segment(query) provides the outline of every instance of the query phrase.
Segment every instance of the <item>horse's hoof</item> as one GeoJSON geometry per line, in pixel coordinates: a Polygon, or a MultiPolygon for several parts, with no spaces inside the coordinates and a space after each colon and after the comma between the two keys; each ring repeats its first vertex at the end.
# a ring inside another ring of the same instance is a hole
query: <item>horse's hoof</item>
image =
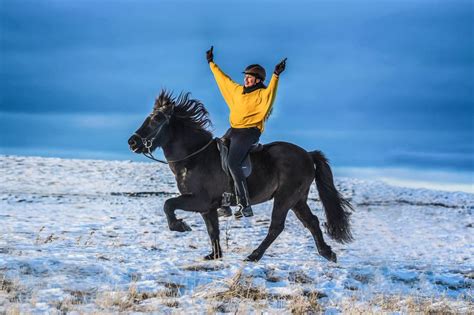
{"type": "Polygon", "coordinates": [[[222,258],[222,253],[212,253],[206,256],[204,256],[204,260],[214,260],[222,258]]]}
{"type": "Polygon", "coordinates": [[[333,262],[336,263],[337,261],[337,255],[331,250],[320,253],[320,255],[328,260],[333,262]]]}
{"type": "Polygon", "coordinates": [[[171,224],[170,226],[170,230],[173,231],[183,232],[190,231],[192,230],[190,226],[185,222],[181,219],[180,219],[171,224]]]}
{"type": "Polygon", "coordinates": [[[249,262],[257,262],[259,261],[261,257],[260,258],[258,254],[256,254],[252,253],[252,254],[248,256],[248,257],[244,259],[244,261],[249,262]]]}

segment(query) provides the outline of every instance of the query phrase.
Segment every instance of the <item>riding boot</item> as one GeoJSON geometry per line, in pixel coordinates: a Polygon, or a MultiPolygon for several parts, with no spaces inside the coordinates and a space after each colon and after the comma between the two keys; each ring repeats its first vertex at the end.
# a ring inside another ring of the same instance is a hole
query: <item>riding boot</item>
{"type": "Polygon", "coordinates": [[[235,218],[240,218],[244,216],[249,217],[253,216],[253,211],[250,204],[250,200],[247,187],[246,180],[247,179],[244,179],[240,181],[235,183],[236,193],[238,204],[238,209],[234,214],[235,218]]]}
{"type": "Polygon", "coordinates": [[[242,168],[242,164],[249,152],[252,145],[258,142],[261,133],[259,129],[255,127],[250,128],[232,128],[226,133],[230,140],[228,159],[228,167],[235,184],[236,195],[239,206],[239,210],[233,214],[238,218],[245,216],[252,216],[253,212],[250,206],[250,200],[245,175],[242,168]]]}

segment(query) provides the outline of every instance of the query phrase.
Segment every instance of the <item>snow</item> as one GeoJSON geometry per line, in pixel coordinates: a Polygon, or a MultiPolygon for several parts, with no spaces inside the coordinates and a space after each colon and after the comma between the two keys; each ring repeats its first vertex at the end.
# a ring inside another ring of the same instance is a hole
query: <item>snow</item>
{"type": "MultiPolygon", "coordinates": [[[[354,306],[368,305],[379,296],[399,297],[402,310],[409,297],[432,299],[434,306],[446,300],[460,313],[473,310],[474,256],[474,195],[466,192],[450,192],[389,186],[381,182],[338,177],[335,182],[342,194],[350,199],[356,210],[351,217],[355,242],[339,245],[324,235],[338,256],[338,263],[328,262],[318,255],[311,235],[290,211],[283,232],[258,263],[247,263],[242,260],[255,249],[266,234],[269,224],[272,202],[254,206],[255,217],[239,220],[227,218],[221,220],[221,238],[225,257],[218,261],[207,262],[201,258],[211,250],[203,219],[197,214],[178,211],[178,215],[192,227],[193,231],[185,233],[169,232],[162,208],[164,201],[178,193],[173,175],[166,165],[125,161],[103,161],[11,156],[0,156],[0,312],[12,310],[35,313],[60,311],[95,312],[101,311],[162,312],[179,312],[184,310],[226,312],[255,310],[289,313],[295,299],[317,291],[317,301],[327,313],[344,312],[347,301],[351,300],[354,306]],[[254,301],[245,291],[265,296],[254,301]]],[[[326,220],[313,186],[309,205],[322,223],[326,220]]]]}

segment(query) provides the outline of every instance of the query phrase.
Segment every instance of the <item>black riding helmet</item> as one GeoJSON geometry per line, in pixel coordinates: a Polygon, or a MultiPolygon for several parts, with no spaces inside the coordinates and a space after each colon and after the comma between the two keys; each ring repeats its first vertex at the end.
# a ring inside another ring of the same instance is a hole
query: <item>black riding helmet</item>
{"type": "Polygon", "coordinates": [[[253,64],[246,67],[243,73],[246,74],[252,75],[259,79],[263,82],[265,80],[266,76],[266,72],[264,68],[258,64],[253,64]]]}

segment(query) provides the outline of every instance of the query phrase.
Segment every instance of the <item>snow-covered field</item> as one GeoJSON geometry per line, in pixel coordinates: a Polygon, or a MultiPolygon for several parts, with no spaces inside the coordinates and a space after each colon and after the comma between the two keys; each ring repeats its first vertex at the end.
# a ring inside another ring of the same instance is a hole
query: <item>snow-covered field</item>
{"type": "MultiPolygon", "coordinates": [[[[325,237],[338,255],[338,263],[331,263],[318,256],[312,237],[291,212],[288,218],[285,230],[257,264],[242,261],[263,239],[269,225],[271,202],[254,207],[255,217],[238,221],[232,218],[221,219],[221,238],[225,255],[222,260],[208,262],[201,259],[211,248],[201,215],[177,211],[193,229],[190,233],[169,232],[162,209],[163,201],[177,193],[173,175],[167,167],[159,164],[8,156],[0,156],[0,313],[78,312],[83,313],[142,312],[189,313],[218,312],[245,313],[253,311],[275,313],[304,313],[310,310],[331,312],[402,311],[443,311],[461,313],[473,313],[474,255],[474,194],[393,187],[382,183],[337,177],[336,183],[343,195],[350,199],[356,209],[351,218],[355,240],[352,244],[340,245],[325,237]]],[[[310,206],[322,222],[326,219],[313,186],[310,206]]]]}

